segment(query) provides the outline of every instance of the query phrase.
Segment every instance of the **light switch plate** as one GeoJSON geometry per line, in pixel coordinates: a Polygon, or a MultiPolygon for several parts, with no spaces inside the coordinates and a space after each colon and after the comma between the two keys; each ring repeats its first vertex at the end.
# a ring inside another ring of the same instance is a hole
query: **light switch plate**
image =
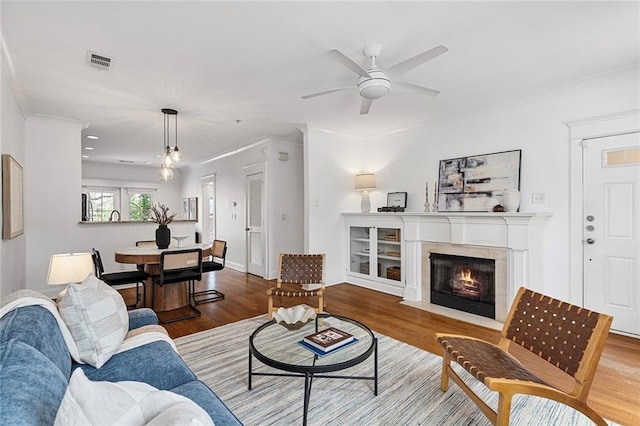
{"type": "Polygon", "coordinates": [[[543,193],[532,193],[532,204],[545,204],[545,194],[543,193]]]}

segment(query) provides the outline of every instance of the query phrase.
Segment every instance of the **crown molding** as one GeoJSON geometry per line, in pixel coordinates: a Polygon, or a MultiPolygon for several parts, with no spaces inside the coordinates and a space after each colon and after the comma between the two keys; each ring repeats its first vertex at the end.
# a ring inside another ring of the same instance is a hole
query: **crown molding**
{"type": "Polygon", "coordinates": [[[35,113],[28,116],[25,120],[32,121],[42,121],[57,122],[57,123],[61,122],[69,124],[74,124],[80,127],[81,130],[85,129],[89,127],[89,123],[84,121],[69,118],[50,115],[37,113],[35,113]]]}

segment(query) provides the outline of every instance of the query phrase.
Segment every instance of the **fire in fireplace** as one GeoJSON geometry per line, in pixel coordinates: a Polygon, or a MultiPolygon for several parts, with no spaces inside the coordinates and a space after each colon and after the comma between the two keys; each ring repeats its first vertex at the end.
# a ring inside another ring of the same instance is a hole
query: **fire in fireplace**
{"type": "Polygon", "coordinates": [[[430,282],[431,303],[495,319],[495,260],[435,253],[431,253],[430,258],[431,273],[430,282]]]}

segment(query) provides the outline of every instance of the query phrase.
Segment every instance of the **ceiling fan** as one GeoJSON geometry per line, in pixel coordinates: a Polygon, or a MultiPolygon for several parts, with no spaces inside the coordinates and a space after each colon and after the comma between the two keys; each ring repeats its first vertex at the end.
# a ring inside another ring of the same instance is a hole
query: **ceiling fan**
{"type": "Polygon", "coordinates": [[[332,89],[303,96],[302,99],[307,99],[357,87],[363,99],[361,105],[360,114],[368,114],[373,100],[384,96],[389,93],[393,78],[393,85],[400,90],[408,91],[434,97],[438,95],[440,91],[401,81],[396,79],[412,69],[450,50],[444,46],[440,45],[396,64],[388,68],[383,72],[376,64],[376,59],[382,51],[382,46],[378,44],[371,44],[364,47],[363,53],[372,60],[368,70],[343,53],[336,49],[331,50],[326,53],[359,76],[356,84],[332,89]]]}

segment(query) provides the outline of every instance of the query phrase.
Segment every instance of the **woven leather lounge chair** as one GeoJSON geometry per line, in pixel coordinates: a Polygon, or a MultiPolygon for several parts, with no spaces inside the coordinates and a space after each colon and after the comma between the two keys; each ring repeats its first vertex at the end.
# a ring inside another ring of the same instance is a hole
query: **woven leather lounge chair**
{"type": "Polygon", "coordinates": [[[612,321],[612,317],[566,303],[524,288],[519,290],[504,325],[498,345],[464,336],[437,334],[436,338],[444,349],[441,389],[447,391],[449,377],[464,390],[492,423],[501,426],[508,425],[512,398],[516,394],[525,394],[551,399],[572,407],[585,415],[598,425],[607,425],[603,418],[587,405],[587,398],[612,321]],[[510,344],[520,345],[561,371],[566,373],[574,379],[572,389],[566,393],[536,376],[508,352],[510,344]],[[498,411],[496,412],[477,396],[454,370],[450,364],[453,359],[467,371],[490,389],[499,393],[498,411]]]}
{"type": "Polygon", "coordinates": [[[274,297],[293,298],[318,297],[318,308],[315,309],[317,313],[322,312],[324,307],[325,289],[324,267],[325,263],[325,254],[283,254],[281,253],[279,257],[279,264],[277,281],[275,288],[271,288],[267,291],[268,299],[268,318],[272,320],[273,314],[279,308],[274,306],[274,297]],[[320,288],[312,290],[307,290],[301,289],[299,285],[305,284],[319,284],[320,288]],[[289,284],[297,284],[295,289],[290,288],[289,284]],[[286,287],[282,286],[286,283],[286,287]]]}

